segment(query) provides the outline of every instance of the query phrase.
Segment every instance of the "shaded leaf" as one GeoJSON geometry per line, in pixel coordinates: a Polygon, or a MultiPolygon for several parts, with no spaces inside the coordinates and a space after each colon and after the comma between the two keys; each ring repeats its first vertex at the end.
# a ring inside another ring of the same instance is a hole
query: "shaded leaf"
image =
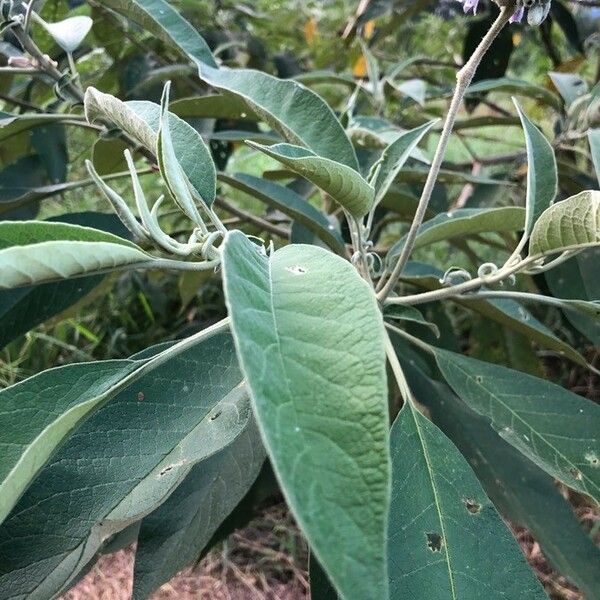
{"type": "Polygon", "coordinates": [[[505,440],[524,454],[541,468],[573,489],[600,500],[600,440],[597,436],[600,429],[600,407],[554,384],[520,372],[445,351],[436,349],[435,354],[437,363],[444,377],[456,394],[474,410],[488,418],[493,426],[505,440]]]}
{"type": "Polygon", "coordinates": [[[556,196],[558,188],[558,178],[556,160],[553,148],[540,130],[534,125],[523,111],[519,104],[515,100],[515,105],[520,117],[525,135],[528,167],[527,178],[526,216],[525,223],[525,234],[529,235],[535,223],[540,216],[552,203],[556,196]]]}
{"type": "Polygon", "coordinates": [[[480,600],[483,588],[487,598],[510,599],[532,598],[541,599],[547,598],[533,572],[529,569],[517,543],[485,494],[467,462],[446,436],[411,405],[407,403],[396,420],[390,433],[393,470],[392,499],[389,530],[389,563],[391,599],[411,598],[480,600]]]}
{"type": "MultiPolygon", "coordinates": [[[[239,371],[231,337],[227,334],[217,334],[186,349],[177,356],[151,371],[123,390],[76,431],[39,475],[0,529],[0,596],[4,598],[50,598],[58,595],[93,557],[104,541],[152,511],[164,501],[197,463],[217,452],[237,437],[250,417],[250,408],[243,391],[237,389],[242,377],[239,371]],[[37,544],[30,543],[32,535],[37,544]]],[[[148,352],[133,362],[148,358],[148,352]]]]}

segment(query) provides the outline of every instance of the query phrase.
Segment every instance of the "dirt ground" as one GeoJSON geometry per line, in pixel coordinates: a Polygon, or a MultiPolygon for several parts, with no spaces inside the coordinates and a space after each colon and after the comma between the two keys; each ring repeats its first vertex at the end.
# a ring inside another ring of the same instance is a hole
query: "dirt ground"
{"type": "MultiPolygon", "coordinates": [[[[285,507],[279,505],[269,509],[248,527],[235,533],[196,566],[181,572],[171,581],[163,586],[153,595],[152,600],[305,600],[310,597],[307,570],[307,548],[285,507]]],[[[64,596],[61,600],[129,600],[131,591],[134,547],[101,558],[95,568],[74,588],[64,596]]],[[[586,600],[565,578],[553,572],[542,553],[538,544],[525,529],[513,529],[527,558],[553,600],[586,600]]],[[[582,504],[576,511],[585,528],[598,530],[600,523],[600,512],[582,504]]]]}

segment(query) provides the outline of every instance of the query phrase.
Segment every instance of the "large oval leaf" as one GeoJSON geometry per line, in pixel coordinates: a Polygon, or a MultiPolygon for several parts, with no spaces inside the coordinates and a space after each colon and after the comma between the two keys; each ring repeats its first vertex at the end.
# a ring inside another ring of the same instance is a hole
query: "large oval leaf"
{"type": "Polygon", "coordinates": [[[504,439],[519,450],[544,470],[570,487],[600,500],[600,407],[554,384],[520,372],[435,348],[436,361],[444,377],[459,397],[474,410],[490,419],[492,425],[504,439]]]}
{"type": "MultiPolygon", "coordinates": [[[[152,511],[164,501],[197,463],[219,451],[238,437],[252,415],[244,389],[239,388],[242,377],[238,367],[230,334],[222,333],[203,341],[151,371],[123,390],[76,431],[63,446],[30,487],[0,529],[0,597],[46,600],[59,594],[91,559],[105,540],[152,511]]],[[[147,353],[138,359],[149,358],[147,353]]]]}
{"type": "Polygon", "coordinates": [[[480,600],[483,588],[486,598],[498,600],[545,599],[545,595],[533,572],[529,569],[517,543],[485,494],[467,462],[446,436],[411,405],[406,404],[392,427],[391,438],[393,473],[392,502],[390,510],[389,549],[390,593],[392,600],[480,600]]]}
{"type": "Polygon", "coordinates": [[[355,151],[342,126],[330,108],[321,97],[295,81],[278,79],[265,73],[247,69],[215,69],[200,65],[200,77],[214,88],[235,96],[245,102],[249,109],[257,114],[290,143],[305,146],[318,155],[336,161],[356,170],[358,166],[355,151]]]}
{"type": "Polygon", "coordinates": [[[139,24],[142,28],[170,46],[175,46],[184,54],[197,61],[212,66],[216,66],[213,55],[205,41],[195,29],[165,0],[103,0],[103,6],[110,8],[139,24]]]}
{"type": "Polygon", "coordinates": [[[382,600],[386,598],[386,528],[389,498],[389,466],[387,396],[382,320],[372,292],[349,263],[322,249],[311,246],[288,246],[268,256],[238,231],[227,235],[224,252],[225,292],[241,364],[248,382],[263,438],[288,503],[321,564],[345,600],[382,600]]]}
{"type": "Polygon", "coordinates": [[[0,289],[9,289],[25,285],[107,272],[129,267],[149,267],[155,259],[127,240],[103,231],[81,226],[60,223],[26,221],[0,223],[0,289]]]}
{"type": "Polygon", "coordinates": [[[529,255],[534,256],[541,256],[565,251],[582,249],[600,244],[600,191],[585,191],[568,199],[555,204],[542,213],[535,225],[531,235],[529,255]]]}
{"type": "Polygon", "coordinates": [[[358,218],[366,215],[374,203],[374,189],[358,172],[338,162],[317,155],[305,148],[288,144],[275,144],[271,146],[266,146],[248,141],[248,145],[261,151],[280,162],[319,187],[327,193],[351,214],[358,218]]]}

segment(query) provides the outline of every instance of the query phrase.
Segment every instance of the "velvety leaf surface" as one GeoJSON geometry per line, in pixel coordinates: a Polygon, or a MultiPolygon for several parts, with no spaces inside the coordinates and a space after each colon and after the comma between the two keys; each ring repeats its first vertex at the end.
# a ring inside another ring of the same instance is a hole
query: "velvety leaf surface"
{"type": "Polygon", "coordinates": [[[218,451],[238,436],[250,415],[249,404],[237,388],[242,380],[230,335],[221,333],[204,340],[151,371],[123,390],[76,431],[39,475],[0,528],[0,597],[10,600],[25,599],[47,600],[60,592],[94,555],[106,539],[154,510],[184,478],[196,463],[218,451]]]}
{"type": "Polygon", "coordinates": [[[140,600],[146,598],[155,590],[189,564],[197,560],[223,521],[245,496],[256,478],[265,460],[265,453],[254,418],[248,413],[248,420],[243,430],[231,444],[194,467],[173,494],[158,508],[143,519],[139,532],[134,571],[134,582],[133,599],[140,600]]]}
{"type": "Polygon", "coordinates": [[[374,201],[374,188],[354,170],[333,160],[318,156],[305,148],[288,144],[277,144],[270,146],[266,146],[251,142],[247,142],[250,146],[257,149],[285,165],[307,179],[326,192],[352,215],[358,218],[364,216],[370,209],[374,201]]]}
{"type": "MultiPolygon", "coordinates": [[[[101,92],[89,86],[86,91],[85,100],[85,110],[88,121],[92,123],[99,119],[109,121],[125,132],[147,149],[155,154],[156,150],[161,119],[161,109],[159,105],[148,101],[135,101],[123,102],[113,96],[101,92]]],[[[213,202],[216,191],[216,173],[210,152],[199,133],[189,124],[174,114],[168,113],[168,120],[174,153],[185,174],[195,190],[208,206],[213,202]]]]}
{"type": "Polygon", "coordinates": [[[154,258],[129,241],[104,231],[75,225],[52,222],[32,221],[0,223],[0,270],[2,274],[0,289],[9,289],[32,284],[106,272],[129,266],[148,264],[154,258]]]}
{"type": "Polygon", "coordinates": [[[553,148],[540,130],[530,120],[516,101],[514,102],[520,117],[526,140],[528,169],[527,176],[527,186],[525,230],[528,235],[531,231],[534,224],[543,212],[549,207],[556,197],[558,186],[558,178],[556,160],[553,148]]]}
{"type": "MultiPolygon", "coordinates": [[[[94,289],[103,280],[101,276],[90,277],[18,288],[17,289],[0,291],[0,348],[37,325],[58,314],[70,307],[94,289]]],[[[113,233],[121,237],[126,237],[130,234],[121,223],[117,216],[108,214],[87,212],[62,215],[52,220],[91,227],[113,233]]]]}
{"type": "Polygon", "coordinates": [[[246,69],[214,69],[200,65],[200,78],[216,89],[241,99],[251,111],[257,114],[290,143],[305,146],[319,156],[333,160],[356,170],[358,166],[355,152],[342,126],[328,105],[317,94],[295,81],[278,79],[262,72],[246,69]]]}
{"type": "Polygon", "coordinates": [[[537,221],[531,234],[530,251],[531,256],[540,256],[570,250],[582,249],[600,244],[600,191],[584,191],[577,195],[553,205],[544,212],[537,221]]]}
{"type": "Polygon", "coordinates": [[[387,598],[385,546],[389,491],[387,392],[383,340],[383,324],[372,292],[349,263],[315,246],[290,245],[268,256],[238,231],[228,234],[224,251],[225,291],[240,360],[249,385],[263,439],[287,500],[318,559],[344,599],[379,600],[387,598]]]}
{"type": "Polygon", "coordinates": [[[483,592],[486,598],[501,599],[542,599],[547,598],[533,572],[529,569],[517,543],[485,494],[467,462],[446,436],[417,410],[407,403],[396,420],[391,430],[391,446],[393,470],[392,502],[390,510],[389,547],[390,596],[393,600],[410,599],[445,600],[480,600],[483,592]]]}
{"type": "Polygon", "coordinates": [[[570,487],[600,500],[600,410],[599,406],[552,383],[520,372],[442,350],[435,349],[436,361],[446,380],[458,396],[474,410],[488,418],[492,425],[506,441],[518,449],[541,468],[570,487]]]}

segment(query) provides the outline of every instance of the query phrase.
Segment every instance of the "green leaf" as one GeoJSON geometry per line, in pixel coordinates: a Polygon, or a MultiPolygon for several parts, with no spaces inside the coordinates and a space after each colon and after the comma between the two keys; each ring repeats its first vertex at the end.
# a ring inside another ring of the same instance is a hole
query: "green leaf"
{"type": "MultiPolygon", "coordinates": [[[[128,386],[84,423],[67,441],[30,487],[0,529],[0,598],[46,598],[56,597],[94,556],[105,540],[156,509],[184,479],[196,464],[216,453],[236,439],[248,422],[251,412],[247,397],[240,385],[241,378],[230,334],[220,333],[193,345],[128,386]]],[[[151,353],[146,352],[134,362],[147,359],[151,353]]],[[[43,399],[48,401],[48,387],[44,390],[43,399]]]]}
{"type": "Polygon", "coordinates": [[[560,97],[542,86],[533,84],[529,82],[505,77],[503,78],[482,80],[470,86],[467,91],[468,95],[484,92],[497,92],[508,93],[512,95],[523,95],[543,103],[559,111],[564,107],[560,97]]]}
{"type": "Polygon", "coordinates": [[[554,384],[523,373],[435,348],[436,361],[444,377],[456,394],[474,410],[488,418],[502,437],[548,473],[574,489],[600,500],[600,492],[600,407],[554,384]]]}
{"type": "Polygon", "coordinates": [[[575,310],[570,310],[568,303],[565,307],[565,315],[571,324],[580,332],[593,342],[596,346],[600,347],[600,321],[597,314],[592,314],[587,310],[577,310],[583,300],[589,308],[594,308],[600,300],[600,281],[597,276],[600,257],[600,247],[595,247],[580,253],[576,256],[545,273],[545,278],[549,288],[555,298],[571,300],[576,302],[575,310]]]}
{"type": "Polygon", "coordinates": [[[149,597],[151,593],[189,564],[197,560],[221,524],[243,498],[254,482],[265,460],[265,453],[254,419],[250,416],[246,425],[237,438],[222,450],[194,467],[173,494],[158,508],[143,519],[139,533],[134,570],[133,599],[140,600],[149,597]]]}
{"type": "Polygon", "coordinates": [[[387,599],[385,546],[389,491],[388,425],[383,323],[372,291],[348,262],[315,246],[290,245],[268,256],[238,231],[228,234],[223,252],[225,291],[240,361],[249,386],[263,439],[287,501],[311,546],[339,593],[345,598],[381,600],[387,599]]]}
{"type": "Polygon", "coordinates": [[[595,169],[599,185],[600,185],[600,129],[590,129],[588,133],[588,137],[590,146],[592,159],[595,169]]]}
{"type": "MultiPolygon", "coordinates": [[[[415,249],[438,242],[488,232],[512,232],[521,230],[524,226],[525,212],[521,207],[501,207],[499,208],[465,208],[446,213],[441,213],[423,224],[419,229],[415,244],[415,249]]],[[[388,262],[392,262],[400,253],[405,242],[405,237],[393,245],[388,254],[388,262]]]]}
{"type": "Polygon", "coordinates": [[[72,53],[80,46],[84,39],[92,28],[93,22],[89,16],[78,15],[53,23],[48,23],[39,18],[35,20],[43,26],[57,44],[67,53],[72,53]]]}
{"type": "Polygon", "coordinates": [[[418,144],[437,121],[432,121],[421,126],[401,134],[394,142],[387,146],[378,162],[375,166],[374,177],[370,182],[373,186],[375,190],[375,203],[379,204],[388,191],[398,174],[418,144]]]}
{"type": "Polygon", "coordinates": [[[584,191],[571,198],[556,203],[542,213],[535,225],[531,234],[529,254],[533,257],[542,256],[566,251],[583,249],[600,244],[600,191],[584,191]]]}
{"type": "MultiPolygon", "coordinates": [[[[86,278],[79,278],[75,280],[64,281],[0,291],[0,348],[37,325],[60,313],[74,304],[94,289],[102,280],[102,276],[94,276],[86,278]]],[[[116,215],[97,213],[73,213],[66,215],[62,215],[54,220],[92,227],[113,233],[122,237],[128,236],[128,232],[116,215]]]]}
{"type": "Polygon", "coordinates": [[[321,97],[295,81],[278,79],[262,72],[245,69],[213,69],[200,65],[200,78],[213,87],[243,101],[249,110],[257,114],[290,143],[305,146],[319,156],[336,161],[357,171],[358,165],[355,152],[342,126],[330,108],[321,97]]]}
{"type": "Polygon", "coordinates": [[[481,600],[483,588],[487,599],[542,599],[547,598],[533,572],[529,569],[517,543],[485,494],[467,462],[442,432],[411,405],[407,403],[394,423],[391,433],[391,447],[393,471],[392,502],[390,510],[389,539],[389,563],[391,598],[426,598],[430,600],[481,600]]]}
{"type": "Polygon", "coordinates": [[[436,337],[440,338],[440,331],[438,327],[435,323],[426,320],[422,312],[413,306],[405,305],[387,305],[384,310],[384,317],[388,319],[413,322],[428,327],[433,332],[436,337]]]}
{"type": "Polygon", "coordinates": [[[65,114],[40,114],[36,113],[28,114],[28,113],[16,115],[10,113],[0,112],[0,141],[4,141],[20,133],[42,125],[50,123],[62,122],[69,119],[71,115],[65,114]]]}
{"type": "Polygon", "coordinates": [[[103,231],[81,226],[59,223],[32,221],[0,223],[0,270],[3,274],[0,284],[0,289],[11,289],[16,287],[86,275],[99,274],[123,268],[141,266],[148,267],[155,259],[127,240],[103,231]]]}
{"type": "Polygon", "coordinates": [[[278,144],[267,146],[248,141],[247,144],[280,162],[319,187],[326,192],[352,215],[359,218],[367,214],[374,202],[374,189],[359,173],[349,167],[332,160],[318,156],[306,148],[289,144],[278,144]]]}
{"type": "Polygon", "coordinates": [[[528,167],[525,230],[525,234],[529,235],[535,223],[543,212],[551,205],[555,198],[558,190],[558,178],[556,160],[553,148],[543,134],[529,119],[516,100],[514,102],[520,117],[525,135],[528,167]]]}
{"type": "Polygon", "coordinates": [[[426,405],[431,412],[433,420],[457,446],[475,472],[489,498],[504,517],[517,524],[530,530],[536,541],[540,543],[543,553],[559,572],[569,578],[589,597],[594,597],[595,590],[600,589],[600,572],[597,568],[600,558],[600,551],[578,522],[570,505],[557,488],[553,479],[501,438],[490,426],[488,421],[471,410],[445,386],[406,364],[407,376],[418,400],[426,405]]]}
{"type": "MultiPolygon", "coordinates": [[[[99,119],[112,122],[151,152],[156,152],[161,121],[161,107],[153,102],[145,101],[135,101],[123,102],[113,96],[100,92],[94,88],[88,86],[85,97],[85,110],[87,119],[91,123],[99,119]]],[[[168,122],[173,145],[173,151],[186,176],[194,189],[209,207],[216,196],[216,172],[210,151],[197,131],[190,125],[170,112],[168,122]]]]}
{"type": "Polygon", "coordinates": [[[264,179],[241,173],[232,174],[220,173],[219,180],[264,202],[269,206],[286,214],[296,221],[301,223],[321,239],[341,256],[345,256],[345,245],[343,239],[339,233],[329,221],[326,216],[292,189],[264,179]]]}
{"type": "Polygon", "coordinates": [[[168,46],[175,46],[185,55],[199,62],[215,67],[216,63],[209,47],[197,31],[165,0],[104,0],[103,5],[125,16],[140,25],[142,29],[161,40],[168,46]]]}

